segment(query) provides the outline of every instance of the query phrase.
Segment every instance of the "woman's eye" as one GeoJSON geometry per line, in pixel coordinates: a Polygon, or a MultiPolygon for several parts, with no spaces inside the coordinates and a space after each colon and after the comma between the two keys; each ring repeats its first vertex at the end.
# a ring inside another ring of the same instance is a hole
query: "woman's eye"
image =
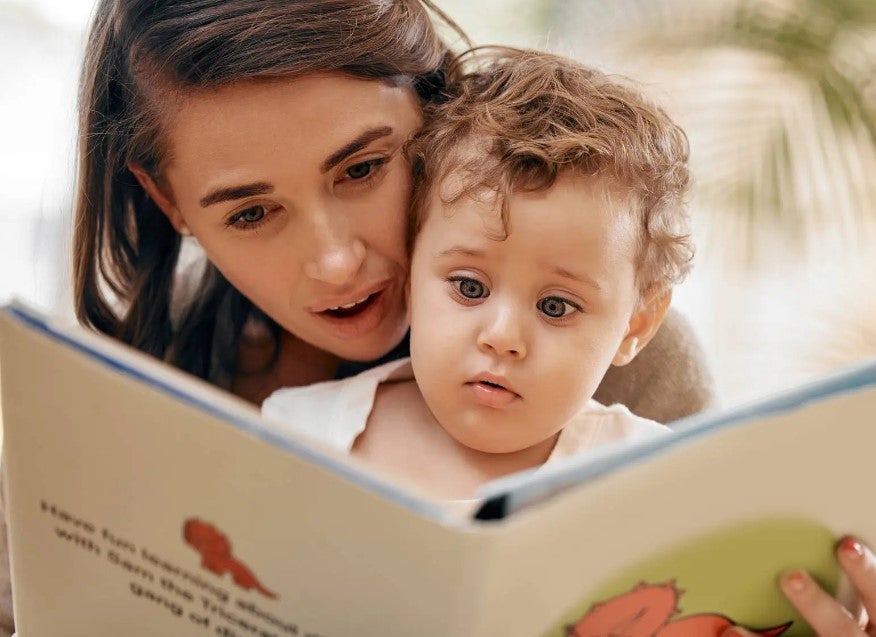
{"type": "Polygon", "coordinates": [[[242,210],[234,214],[225,221],[226,226],[242,230],[252,230],[258,228],[264,223],[268,221],[268,217],[277,210],[261,204],[257,204],[242,210]]]}
{"type": "Polygon", "coordinates": [[[376,168],[384,163],[385,159],[373,159],[367,161],[361,162],[353,165],[346,169],[344,175],[349,179],[356,181],[363,180],[369,177],[374,170],[376,168]]]}
{"type": "Polygon", "coordinates": [[[266,213],[264,206],[258,205],[246,209],[237,214],[237,218],[247,223],[256,223],[263,219],[266,213]]]}
{"type": "Polygon", "coordinates": [[[547,316],[551,318],[562,318],[573,312],[581,311],[581,308],[563,298],[554,296],[542,298],[537,304],[538,309],[547,316]]]}
{"type": "Polygon", "coordinates": [[[459,277],[457,278],[451,279],[454,283],[457,290],[464,297],[470,299],[479,299],[488,296],[488,292],[485,286],[480,282],[474,279],[465,277],[459,277]]]}

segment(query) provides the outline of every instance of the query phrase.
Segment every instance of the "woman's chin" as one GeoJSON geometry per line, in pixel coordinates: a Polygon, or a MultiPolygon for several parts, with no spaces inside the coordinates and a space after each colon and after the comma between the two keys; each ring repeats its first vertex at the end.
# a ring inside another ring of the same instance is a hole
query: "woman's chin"
{"type": "Polygon", "coordinates": [[[405,337],[408,327],[403,316],[392,324],[387,321],[378,328],[351,338],[332,338],[330,343],[326,343],[325,349],[341,359],[354,362],[367,362],[379,359],[387,354],[397,346],[405,337]]]}

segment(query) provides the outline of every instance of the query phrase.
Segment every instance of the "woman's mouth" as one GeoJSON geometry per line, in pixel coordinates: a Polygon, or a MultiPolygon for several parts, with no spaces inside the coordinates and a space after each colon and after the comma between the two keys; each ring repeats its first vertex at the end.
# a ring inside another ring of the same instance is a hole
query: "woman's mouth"
{"type": "Polygon", "coordinates": [[[379,293],[372,293],[360,299],[345,305],[327,308],[324,312],[336,317],[351,317],[365,310],[375,299],[379,293]]]}
{"type": "Polygon", "coordinates": [[[313,315],[321,319],[326,327],[338,338],[347,339],[357,338],[378,329],[390,313],[394,312],[396,296],[394,293],[395,287],[391,282],[385,281],[380,284],[364,290],[347,302],[340,300],[326,302],[321,309],[313,311],[313,315]]]}

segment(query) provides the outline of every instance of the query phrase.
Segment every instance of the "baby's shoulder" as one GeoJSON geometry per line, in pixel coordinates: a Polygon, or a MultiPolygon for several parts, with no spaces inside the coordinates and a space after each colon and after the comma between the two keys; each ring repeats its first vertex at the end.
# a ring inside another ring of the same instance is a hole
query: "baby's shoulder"
{"type": "Polygon", "coordinates": [[[550,459],[554,460],[575,455],[612,443],[638,440],[666,434],[670,431],[663,424],[634,415],[625,406],[618,404],[606,406],[592,399],[581,411],[566,424],[561,432],[550,459]]]}
{"type": "Polygon", "coordinates": [[[403,422],[414,423],[423,420],[426,415],[431,415],[420,391],[418,386],[413,378],[402,378],[395,380],[390,380],[383,382],[377,387],[372,411],[368,420],[369,428],[374,424],[394,422],[403,422]]]}
{"type": "Polygon", "coordinates": [[[633,439],[668,433],[669,429],[664,425],[653,420],[638,416],[630,411],[625,405],[617,403],[610,405],[605,405],[591,399],[587,404],[567,426],[583,428],[590,430],[597,429],[601,438],[610,439],[633,439]]]}
{"type": "Polygon", "coordinates": [[[404,379],[391,382],[381,383],[376,389],[373,406],[362,429],[352,447],[353,452],[362,459],[375,465],[392,469],[408,466],[412,452],[429,447],[430,421],[431,415],[414,380],[404,379]]]}

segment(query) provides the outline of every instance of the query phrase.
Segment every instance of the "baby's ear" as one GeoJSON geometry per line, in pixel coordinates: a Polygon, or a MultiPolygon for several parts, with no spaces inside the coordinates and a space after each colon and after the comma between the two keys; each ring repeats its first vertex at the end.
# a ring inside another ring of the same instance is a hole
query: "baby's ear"
{"type": "Polygon", "coordinates": [[[613,365],[620,366],[628,364],[653,338],[660,326],[670,305],[672,294],[672,289],[662,289],[646,293],[643,299],[630,318],[626,333],[612,361],[613,365]]]}

